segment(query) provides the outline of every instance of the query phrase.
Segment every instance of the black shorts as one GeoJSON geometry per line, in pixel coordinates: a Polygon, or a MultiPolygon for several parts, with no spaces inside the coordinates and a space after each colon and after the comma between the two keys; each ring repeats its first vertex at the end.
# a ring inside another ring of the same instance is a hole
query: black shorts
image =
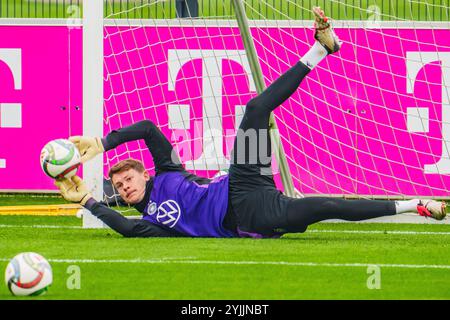
{"type": "Polygon", "coordinates": [[[276,187],[272,175],[267,175],[255,174],[260,168],[259,166],[245,165],[231,165],[229,173],[229,204],[235,217],[236,223],[239,230],[248,233],[254,233],[269,237],[285,233],[288,225],[287,212],[287,206],[292,199],[282,194],[276,187]]]}

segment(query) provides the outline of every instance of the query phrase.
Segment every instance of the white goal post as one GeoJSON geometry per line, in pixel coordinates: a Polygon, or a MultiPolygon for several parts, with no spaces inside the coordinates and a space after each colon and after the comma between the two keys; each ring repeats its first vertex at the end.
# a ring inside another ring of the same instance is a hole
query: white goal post
{"type": "MultiPolygon", "coordinates": [[[[103,21],[104,14],[103,7],[103,1],[84,1],[83,20],[83,136],[103,137],[103,131],[103,61],[104,53],[103,48],[103,36],[104,38],[103,21]]],[[[91,191],[95,199],[103,199],[103,157],[99,156],[83,165],[83,177],[86,184],[91,191]]],[[[104,223],[91,214],[88,210],[83,209],[83,227],[88,228],[104,227],[104,223]]]]}

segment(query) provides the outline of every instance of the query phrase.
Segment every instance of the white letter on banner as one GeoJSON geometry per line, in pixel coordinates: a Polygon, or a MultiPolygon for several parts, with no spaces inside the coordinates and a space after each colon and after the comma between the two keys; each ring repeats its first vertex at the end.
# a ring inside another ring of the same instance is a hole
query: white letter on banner
{"type": "MultiPolygon", "coordinates": [[[[220,170],[228,168],[229,161],[226,158],[223,152],[222,98],[222,88],[223,84],[222,75],[222,62],[225,60],[232,60],[240,64],[248,75],[251,76],[251,71],[244,50],[169,50],[168,55],[169,66],[168,89],[174,92],[176,79],[178,73],[186,63],[196,59],[202,59],[202,70],[203,78],[202,82],[203,92],[202,91],[203,103],[202,111],[203,117],[203,135],[202,142],[203,148],[201,156],[194,160],[185,163],[186,169],[203,170],[220,170]]],[[[256,91],[253,81],[250,81],[250,90],[256,91]]],[[[191,119],[181,119],[186,122],[191,119]]]]}
{"type": "Polygon", "coordinates": [[[450,173],[450,52],[407,52],[406,56],[407,62],[407,93],[413,93],[414,89],[414,83],[418,73],[426,64],[437,61],[440,61],[442,65],[442,154],[440,159],[437,163],[429,165],[425,165],[425,174],[446,174],[450,173]]]}
{"type": "MultiPolygon", "coordinates": [[[[14,86],[15,90],[22,90],[22,60],[21,49],[17,48],[5,48],[0,50],[0,60],[4,62],[9,68],[11,70],[14,82],[14,86]]],[[[16,128],[20,128],[22,123],[21,118],[21,104],[15,103],[0,103],[0,127],[16,128]]],[[[0,169],[6,168],[6,159],[0,159],[0,169]]]]}
{"type": "Polygon", "coordinates": [[[14,81],[14,87],[17,91],[22,89],[22,72],[21,53],[21,49],[13,48],[0,49],[0,60],[4,62],[9,67],[12,72],[13,77],[14,81]]]}

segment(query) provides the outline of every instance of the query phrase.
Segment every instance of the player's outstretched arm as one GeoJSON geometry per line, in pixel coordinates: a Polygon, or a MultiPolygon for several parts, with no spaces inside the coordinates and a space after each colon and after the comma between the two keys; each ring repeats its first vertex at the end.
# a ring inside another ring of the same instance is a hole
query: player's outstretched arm
{"type": "Polygon", "coordinates": [[[111,150],[124,143],[137,140],[143,139],[152,154],[157,173],[164,171],[180,171],[184,169],[180,161],[171,144],[164,135],[154,123],[148,120],[143,120],[117,130],[113,130],[103,138],[97,137],[73,136],[68,139],[74,143],[80,152],[81,156],[81,162],[84,163],[89,160],[106,151],[111,150]]]}
{"type": "Polygon", "coordinates": [[[102,153],[105,151],[101,138],[97,137],[72,136],[74,137],[69,137],[69,139],[78,149],[81,155],[81,162],[84,163],[89,160],[102,153]]]}
{"type": "Polygon", "coordinates": [[[174,231],[169,231],[144,220],[132,220],[125,217],[116,211],[95,200],[92,196],[81,178],[77,176],[74,176],[70,179],[66,179],[58,180],[54,183],[58,186],[63,197],[68,201],[80,204],[90,211],[95,216],[101,220],[113,230],[126,237],[178,237],[182,235],[174,231]]]}

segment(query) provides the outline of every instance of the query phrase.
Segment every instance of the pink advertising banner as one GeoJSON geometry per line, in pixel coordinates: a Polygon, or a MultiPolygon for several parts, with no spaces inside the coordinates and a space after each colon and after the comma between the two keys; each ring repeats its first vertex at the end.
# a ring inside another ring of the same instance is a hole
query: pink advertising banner
{"type": "MultiPolygon", "coordinates": [[[[450,166],[445,142],[450,130],[445,124],[450,120],[448,88],[450,81],[450,30],[376,29],[336,29],[344,44],[339,54],[329,57],[310,73],[293,97],[274,112],[296,189],[305,194],[336,194],[448,196],[450,166]]],[[[238,29],[233,27],[149,27],[106,27],[105,34],[104,133],[143,119],[153,120],[174,145],[187,169],[209,178],[226,166],[233,141],[239,111],[255,94],[238,29]],[[215,149],[214,155],[207,151],[211,144],[215,149]]],[[[43,175],[38,162],[40,149],[49,140],[81,132],[81,31],[58,27],[1,27],[0,48],[17,48],[21,50],[22,87],[17,87],[10,66],[0,61],[0,120],[5,118],[6,126],[0,122],[0,190],[54,190],[52,181],[43,175]],[[16,116],[2,116],[8,108],[18,110],[17,103],[21,106],[20,127],[16,116]]],[[[314,40],[310,28],[256,28],[252,32],[267,86],[296,62],[314,40]]],[[[151,171],[152,159],[142,142],[131,142],[107,153],[105,169],[120,160],[131,157],[142,159],[151,171]]]]}

